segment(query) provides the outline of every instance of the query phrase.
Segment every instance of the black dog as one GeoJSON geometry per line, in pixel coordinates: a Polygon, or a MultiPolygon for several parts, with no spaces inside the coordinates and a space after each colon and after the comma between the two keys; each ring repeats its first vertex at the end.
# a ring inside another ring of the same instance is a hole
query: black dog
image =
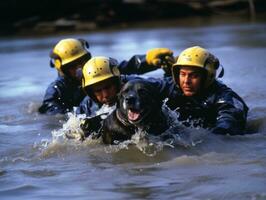
{"type": "Polygon", "coordinates": [[[168,128],[167,120],[162,111],[162,107],[163,99],[161,99],[158,90],[150,83],[142,79],[138,79],[136,80],[132,80],[126,83],[121,90],[118,96],[117,108],[103,121],[103,124],[100,132],[103,138],[103,142],[107,144],[112,144],[130,139],[133,134],[135,134],[137,129],[141,129],[145,131],[149,134],[158,135],[164,131],[168,128]]]}

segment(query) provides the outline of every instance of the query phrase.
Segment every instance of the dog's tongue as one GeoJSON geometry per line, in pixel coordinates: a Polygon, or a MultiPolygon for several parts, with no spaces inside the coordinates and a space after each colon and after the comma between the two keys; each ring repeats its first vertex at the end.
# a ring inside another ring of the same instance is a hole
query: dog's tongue
{"type": "Polygon", "coordinates": [[[135,111],[129,110],[128,111],[128,119],[132,121],[135,121],[139,118],[140,114],[140,113],[135,111]]]}

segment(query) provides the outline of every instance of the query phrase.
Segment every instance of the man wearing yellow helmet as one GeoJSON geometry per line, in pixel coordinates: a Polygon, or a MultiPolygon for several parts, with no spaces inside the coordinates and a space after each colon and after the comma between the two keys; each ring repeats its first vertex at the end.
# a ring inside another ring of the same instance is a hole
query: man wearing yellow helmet
{"type": "MultiPolygon", "coordinates": [[[[62,114],[72,110],[74,106],[78,106],[82,100],[85,96],[81,86],[81,70],[83,66],[91,57],[91,55],[88,49],[89,47],[88,43],[84,40],[80,39],[67,38],[59,41],[55,46],[51,52],[50,55],[51,60],[50,61],[51,66],[55,68],[58,72],[58,78],[53,82],[49,85],[46,91],[43,102],[39,110],[40,113],[53,114],[62,114]]],[[[128,74],[140,74],[151,71],[156,69],[161,65],[160,61],[166,57],[165,61],[172,56],[173,52],[166,48],[155,48],[157,49],[152,49],[147,52],[147,55],[136,55],[132,57],[129,61],[124,61],[120,63],[118,67],[121,73],[128,74]]]]}
{"type": "Polygon", "coordinates": [[[117,96],[123,84],[130,80],[135,79],[140,79],[140,77],[132,75],[121,75],[118,68],[119,66],[117,60],[113,58],[107,57],[100,56],[96,57],[92,57],[84,66],[82,72],[82,86],[84,90],[87,95],[81,103],[76,112],[78,114],[83,114],[85,113],[88,118],[84,120],[81,126],[87,137],[92,131],[96,131],[99,129],[102,119],[108,115],[116,108],[117,96]],[[91,117],[95,115],[97,117],[91,117]]]}
{"type": "Polygon", "coordinates": [[[100,56],[96,57],[92,57],[84,66],[82,72],[83,77],[82,80],[82,86],[87,96],[82,102],[79,107],[77,111],[78,114],[84,113],[88,116],[94,115],[98,113],[107,112],[111,112],[115,108],[115,104],[117,100],[117,95],[119,92],[122,85],[129,80],[139,78],[138,76],[130,75],[121,75],[118,67],[119,67],[117,60],[113,58],[107,57],[100,56]],[[94,101],[97,105],[95,107],[94,101]]]}
{"type": "MultiPolygon", "coordinates": [[[[181,53],[172,68],[172,78],[177,87],[176,91],[171,93],[168,103],[169,107],[177,110],[179,114],[179,120],[183,122],[185,125],[197,127],[197,126],[210,129],[213,133],[220,134],[244,134],[243,130],[245,126],[248,108],[242,98],[237,95],[234,91],[216,79],[216,72],[220,65],[219,60],[207,50],[199,46],[196,46],[186,49],[181,53]]],[[[218,77],[223,77],[223,68],[221,72],[218,77]]]]}
{"type": "Polygon", "coordinates": [[[53,49],[50,53],[50,66],[56,69],[58,73],[57,79],[49,85],[47,89],[44,97],[43,102],[39,109],[39,113],[53,114],[64,113],[71,110],[74,105],[78,105],[80,101],[84,98],[84,94],[80,86],[80,79],[81,69],[85,62],[91,58],[91,54],[88,50],[89,46],[85,40],[68,38],[61,40],[55,45],[53,49]]]}
{"type": "MultiPolygon", "coordinates": [[[[184,125],[194,127],[200,127],[205,128],[216,134],[231,134],[229,135],[243,134],[246,123],[248,108],[243,99],[227,86],[216,79],[216,72],[220,65],[219,60],[207,50],[199,46],[195,46],[184,50],[179,56],[176,62],[172,67],[172,77],[168,77],[163,80],[159,79],[149,78],[148,81],[156,87],[161,94],[158,98],[163,99],[168,98],[167,104],[171,109],[176,110],[179,114],[179,119],[184,125]]],[[[120,76],[115,67],[105,71],[104,73],[100,73],[103,69],[101,67],[104,62],[100,61],[96,58],[86,63],[83,69],[83,87],[89,96],[101,105],[105,104],[113,105],[120,87],[118,85],[131,79],[125,76],[120,76]],[[101,94],[104,98],[104,93],[108,94],[103,102],[97,93],[101,94]],[[110,82],[105,80],[113,80],[110,82]],[[95,77],[88,78],[95,75],[95,77]],[[121,82],[115,82],[119,80],[121,82]]],[[[81,105],[81,111],[85,112],[88,116],[95,115],[91,101],[87,99],[86,104],[81,105]]],[[[218,76],[219,78],[223,76],[223,68],[218,76]]],[[[100,108],[97,106],[96,111],[100,108]]]]}

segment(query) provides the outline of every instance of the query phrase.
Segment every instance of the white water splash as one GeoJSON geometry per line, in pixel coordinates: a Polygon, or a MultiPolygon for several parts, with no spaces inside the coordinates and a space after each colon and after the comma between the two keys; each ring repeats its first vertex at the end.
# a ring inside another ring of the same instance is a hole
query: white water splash
{"type": "Polygon", "coordinates": [[[116,109],[116,104],[112,106],[111,106],[104,104],[103,104],[101,108],[99,110],[95,111],[95,115],[98,116],[96,115],[101,115],[101,118],[104,119],[116,109]]]}
{"type": "MultiPolygon", "coordinates": [[[[67,116],[68,120],[64,123],[62,128],[61,129],[52,131],[52,141],[55,142],[61,142],[69,138],[73,139],[77,141],[80,141],[85,139],[85,136],[83,130],[81,129],[81,125],[86,117],[86,115],[84,114],[76,114],[75,110],[72,112],[67,113],[67,116]]],[[[105,105],[103,105],[100,109],[95,112],[95,116],[101,115],[101,118],[104,119],[116,108],[116,105],[111,106],[105,105]]],[[[90,136],[86,138],[86,140],[92,140],[93,134],[90,135],[90,136]]]]}
{"type": "MultiPolygon", "coordinates": [[[[106,153],[114,153],[119,151],[123,149],[128,149],[132,145],[133,145],[142,152],[146,155],[151,157],[156,155],[160,152],[163,151],[164,147],[172,148],[181,147],[189,148],[201,142],[201,140],[194,141],[191,136],[195,129],[184,127],[178,119],[179,115],[177,112],[170,109],[164,104],[162,108],[164,114],[167,119],[169,127],[166,131],[161,134],[157,136],[152,135],[143,130],[138,129],[131,139],[121,142],[115,142],[116,145],[110,145],[105,147],[104,149],[106,153]]],[[[64,123],[62,128],[57,130],[52,131],[52,140],[50,143],[46,141],[43,143],[42,147],[47,148],[47,146],[52,146],[56,143],[62,144],[67,142],[75,145],[79,145],[82,143],[80,141],[84,139],[84,133],[80,127],[81,124],[86,117],[85,115],[79,115],[74,113],[67,113],[68,120],[64,123]],[[71,141],[69,139],[71,135],[71,141]]],[[[109,114],[115,110],[116,106],[103,106],[95,112],[95,115],[101,115],[102,119],[106,118],[109,114]]],[[[83,144],[97,144],[101,143],[101,139],[95,139],[91,133],[83,142],[83,144]]],[[[196,130],[196,135],[200,134],[196,130]]]]}
{"type": "Polygon", "coordinates": [[[122,142],[116,141],[113,142],[117,145],[110,145],[104,148],[106,153],[114,153],[124,149],[128,149],[132,144],[143,153],[148,156],[152,157],[155,156],[165,148],[165,147],[169,148],[188,148],[193,147],[202,142],[205,135],[206,135],[206,131],[202,129],[197,129],[190,127],[186,127],[178,120],[179,114],[178,112],[171,110],[168,106],[164,104],[162,108],[164,114],[167,120],[169,128],[165,131],[159,135],[155,135],[149,134],[146,131],[139,129],[136,132],[130,139],[122,142]]]}
{"type": "Polygon", "coordinates": [[[58,130],[53,130],[52,133],[52,142],[58,142],[63,141],[69,136],[74,139],[76,140],[80,140],[84,137],[84,133],[80,127],[81,123],[82,123],[86,116],[87,115],[82,114],[78,115],[74,113],[69,112],[68,114],[67,112],[68,120],[67,119],[66,123],[64,123],[62,128],[58,130]]]}
{"type": "Polygon", "coordinates": [[[173,146],[167,142],[163,141],[161,141],[159,137],[148,135],[148,133],[143,130],[139,129],[138,129],[134,135],[132,136],[130,140],[128,140],[121,142],[115,141],[113,142],[117,145],[110,145],[106,147],[105,148],[105,152],[108,153],[115,153],[120,151],[121,150],[125,149],[129,149],[129,147],[133,145],[139,150],[147,156],[151,157],[156,156],[159,152],[163,151],[164,147],[169,147],[174,148],[174,146],[173,146]]]}
{"type": "Polygon", "coordinates": [[[166,142],[161,141],[157,139],[155,139],[150,135],[149,135],[144,131],[140,129],[139,129],[136,134],[133,135],[132,138],[133,143],[137,146],[136,147],[146,155],[151,157],[154,156],[161,151],[162,151],[164,146],[169,146],[173,148],[174,147],[170,145],[166,142]]]}

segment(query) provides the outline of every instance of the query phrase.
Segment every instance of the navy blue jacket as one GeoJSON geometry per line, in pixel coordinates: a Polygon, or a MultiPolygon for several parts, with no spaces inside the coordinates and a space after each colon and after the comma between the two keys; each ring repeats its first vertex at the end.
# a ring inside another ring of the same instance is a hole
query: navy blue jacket
{"type": "Polygon", "coordinates": [[[82,89],[80,84],[75,81],[66,78],[61,76],[58,76],[56,80],[49,85],[46,91],[42,105],[39,108],[39,112],[42,113],[50,114],[51,115],[61,113],[59,114],[63,114],[72,110],[74,106],[78,106],[80,102],[84,99],[85,95],[85,94],[82,89]]]}
{"type": "MultiPolygon", "coordinates": [[[[58,113],[63,114],[73,110],[73,106],[78,106],[84,98],[85,96],[84,92],[83,92],[80,84],[65,77],[58,76],[58,78],[48,86],[41,107],[39,108],[39,112],[53,115],[58,113]]],[[[147,64],[145,55],[135,55],[128,61],[124,61],[119,64],[119,69],[121,74],[141,74],[157,69],[157,67],[153,66],[147,64]]]]}
{"type": "MultiPolygon", "coordinates": [[[[156,87],[161,95],[157,97],[163,100],[168,97],[167,105],[173,110],[178,112],[179,116],[178,120],[182,122],[186,126],[205,128],[216,134],[228,134],[233,135],[240,134],[244,134],[244,130],[246,123],[248,108],[243,99],[239,96],[231,89],[221,82],[216,81],[210,86],[206,92],[196,97],[186,97],[178,86],[173,81],[171,77],[163,79],[150,78],[147,80],[156,87]]],[[[80,107],[82,113],[86,113],[87,116],[94,115],[91,111],[95,109],[94,103],[86,97],[80,107]]],[[[122,81],[125,82],[132,79],[130,76],[124,76],[122,81]]]]}
{"type": "Polygon", "coordinates": [[[175,109],[179,114],[179,120],[183,122],[183,124],[187,126],[207,128],[212,132],[218,134],[228,134],[233,135],[240,134],[244,134],[244,130],[246,123],[248,108],[242,98],[238,95],[231,89],[224,84],[215,80],[214,83],[204,92],[198,96],[192,97],[188,97],[184,95],[180,88],[176,87],[175,91],[167,91],[171,93],[168,100],[167,104],[171,109],[175,109]]]}

